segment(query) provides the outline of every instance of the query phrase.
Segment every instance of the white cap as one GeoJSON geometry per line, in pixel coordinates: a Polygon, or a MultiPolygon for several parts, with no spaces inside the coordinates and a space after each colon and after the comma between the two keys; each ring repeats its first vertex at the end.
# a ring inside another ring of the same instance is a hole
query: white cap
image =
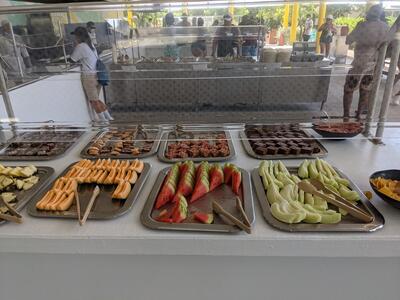
{"type": "Polygon", "coordinates": [[[333,15],[329,14],[331,15],[329,15],[325,18],[328,19],[333,20],[333,18],[334,20],[333,15]]]}

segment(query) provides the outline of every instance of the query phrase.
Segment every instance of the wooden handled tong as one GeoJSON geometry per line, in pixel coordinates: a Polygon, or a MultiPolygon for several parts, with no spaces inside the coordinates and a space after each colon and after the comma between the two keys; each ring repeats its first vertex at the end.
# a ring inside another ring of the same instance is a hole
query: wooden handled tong
{"type": "Polygon", "coordinates": [[[251,233],[251,225],[249,220],[244,210],[241,201],[242,200],[238,197],[235,198],[236,203],[236,207],[244,221],[243,222],[225,210],[224,209],[221,205],[214,201],[213,200],[212,205],[213,211],[220,215],[224,217],[235,225],[249,234],[251,233]]]}
{"type": "Polygon", "coordinates": [[[336,193],[325,187],[322,183],[315,179],[311,179],[309,183],[305,181],[298,182],[298,187],[305,192],[312,194],[319,197],[336,206],[346,211],[351,215],[356,218],[364,222],[369,223],[373,221],[373,216],[372,216],[349,201],[345,199],[336,193]],[[330,197],[319,191],[319,189],[329,194],[331,194],[335,197],[330,197]]]}
{"type": "Polygon", "coordinates": [[[6,206],[9,212],[9,214],[5,213],[0,213],[0,219],[1,219],[12,222],[19,223],[19,224],[23,222],[22,215],[17,212],[12,205],[11,205],[7,202],[0,196],[0,206],[6,206]]]}
{"type": "Polygon", "coordinates": [[[99,186],[96,185],[96,186],[90,199],[85,211],[82,220],[81,217],[81,213],[79,195],[77,190],[76,188],[74,192],[76,201],[77,209],[78,221],[81,226],[83,226],[85,223],[89,215],[95,201],[100,192],[100,190],[99,186]]]}

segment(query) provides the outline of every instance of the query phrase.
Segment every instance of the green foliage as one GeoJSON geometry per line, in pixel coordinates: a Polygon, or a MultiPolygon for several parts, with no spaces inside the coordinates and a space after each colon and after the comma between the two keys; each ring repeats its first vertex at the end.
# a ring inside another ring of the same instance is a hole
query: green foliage
{"type": "Polygon", "coordinates": [[[331,4],[327,6],[327,15],[332,14],[334,18],[334,19],[343,17],[354,16],[364,16],[366,11],[366,7],[365,5],[361,5],[341,4],[331,4]]]}
{"type": "Polygon", "coordinates": [[[348,26],[350,31],[351,31],[355,28],[358,23],[364,20],[364,18],[360,17],[352,18],[354,17],[340,17],[336,19],[335,18],[334,24],[340,26],[348,26]]]}
{"type": "Polygon", "coordinates": [[[284,13],[284,7],[268,7],[260,9],[259,9],[257,13],[257,17],[261,22],[261,24],[265,25],[270,28],[278,28],[282,25],[284,13]]]}
{"type": "Polygon", "coordinates": [[[397,18],[394,16],[390,16],[386,17],[389,27],[390,26],[392,26],[395,22],[397,18]]]}

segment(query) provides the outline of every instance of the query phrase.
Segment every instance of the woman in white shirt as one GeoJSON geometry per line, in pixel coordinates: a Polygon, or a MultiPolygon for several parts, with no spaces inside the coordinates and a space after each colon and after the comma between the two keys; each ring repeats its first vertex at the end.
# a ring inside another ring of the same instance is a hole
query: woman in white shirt
{"type": "Polygon", "coordinates": [[[98,58],[98,54],[85,27],[77,27],[72,34],[75,36],[76,45],[72,54],[71,55],[71,60],[81,64],[81,78],[83,89],[88,100],[95,113],[91,112],[95,121],[102,121],[113,120],[107,109],[106,105],[100,100],[100,93],[102,86],[98,83],[96,66],[98,58]]]}

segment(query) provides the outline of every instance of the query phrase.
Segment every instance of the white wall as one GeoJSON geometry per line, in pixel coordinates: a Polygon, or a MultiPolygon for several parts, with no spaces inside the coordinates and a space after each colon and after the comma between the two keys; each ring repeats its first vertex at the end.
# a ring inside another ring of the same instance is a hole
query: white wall
{"type": "MultiPolygon", "coordinates": [[[[14,112],[19,121],[24,122],[38,122],[52,120],[59,122],[63,122],[86,123],[90,121],[85,96],[82,87],[79,73],[65,73],[67,74],[53,76],[22,87],[9,92],[14,112]]],[[[7,116],[2,98],[0,96],[0,118],[7,118],[7,116]]]]}

